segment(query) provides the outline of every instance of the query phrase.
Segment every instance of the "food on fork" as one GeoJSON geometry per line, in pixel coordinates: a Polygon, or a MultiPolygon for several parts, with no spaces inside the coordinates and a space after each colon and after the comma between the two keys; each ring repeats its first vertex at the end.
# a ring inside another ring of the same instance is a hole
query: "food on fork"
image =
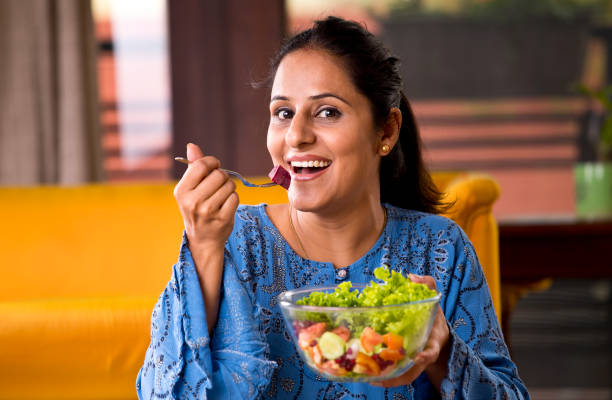
{"type": "Polygon", "coordinates": [[[273,182],[279,185],[288,190],[291,182],[291,176],[288,171],[284,169],[281,165],[276,165],[270,172],[268,175],[273,182]]]}

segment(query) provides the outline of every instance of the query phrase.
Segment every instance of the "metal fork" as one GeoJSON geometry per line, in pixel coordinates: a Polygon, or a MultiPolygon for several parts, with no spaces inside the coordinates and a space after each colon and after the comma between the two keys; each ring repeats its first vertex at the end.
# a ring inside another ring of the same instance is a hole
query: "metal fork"
{"type": "MultiPolygon", "coordinates": [[[[242,182],[244,186],[260,188],[276,186],[279,184],[272,182],[261,184],[257,184],[247,181],[242,175],[237,172],[228,169],[218,168],[222,171],[238,179],[242,182]]],[[[174,160],[188,165],[190,164],[190,161],[185,158],[181,157],[175,157],[174,160]]]]}

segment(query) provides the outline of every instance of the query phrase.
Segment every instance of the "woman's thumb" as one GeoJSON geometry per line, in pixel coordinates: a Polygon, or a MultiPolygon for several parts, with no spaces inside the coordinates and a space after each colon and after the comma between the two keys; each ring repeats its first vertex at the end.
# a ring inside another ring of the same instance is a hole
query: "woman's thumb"
{"type": "Polygon", "coordinates": [[[200,147],[195,144],[192,143],[188,143],[187,146],[186,151],[187,159],[191,162],[192,162],[200,158],[204,157],[204,155],[200,147]]]}
{"type": "Polygon", "coordinates": [[[429,276],[422,276],[411,273],[410,272],[409,277],[412,282],[425,284],[432,290],[436,290],[436,283],[433,277],[429,276]]]}

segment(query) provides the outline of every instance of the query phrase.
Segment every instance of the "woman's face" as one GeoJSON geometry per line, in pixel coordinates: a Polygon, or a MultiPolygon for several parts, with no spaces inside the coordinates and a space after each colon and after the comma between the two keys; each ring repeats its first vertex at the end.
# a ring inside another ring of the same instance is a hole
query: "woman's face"
{"type": "Polygon", "coordinates": [[[375,128],[369,101],[354,85],[340,59],[323,50],[296,50],[285,56],[277,69],[271,93],[270,118],[267,140],[267,146],[275,165],[280,164],[291,173],[292,180],[289,190],[289,199],[295,208],[304,211],[340,210],[353,202],[366,201],[379,198],[379,186],[378,169],[380,158],[377,153],[380,135],[375,128]]]}

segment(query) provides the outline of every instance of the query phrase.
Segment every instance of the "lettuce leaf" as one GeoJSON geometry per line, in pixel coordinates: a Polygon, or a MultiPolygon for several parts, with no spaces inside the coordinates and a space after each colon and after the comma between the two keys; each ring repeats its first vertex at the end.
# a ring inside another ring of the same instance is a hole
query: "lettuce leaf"
{"type": "MultiPolygon", "coordinates": [[[[395,271],[391,271],[385,264],[374,271],[374,276],[383,283],[372,281],[360,292],[352,287],[351,281],[342,283],[331,293],[319,292],[313,292],[308,296],[298,300],[296,304],[326,307],[375,307],[385,305],[394,305],[408,303],[426,299],[436,296],[436,291],[430,289],[424,284],[413,282],[408,278],[395,271]]],[[[329,323],[333,326],[344,325],[349,326],[353,334],[359,334],[366,326],[370,326],[377,332],[383,334],[389,332],[399,334],[405,337],[407,352],[409,348],[409,342],[414,342],[418,335],[423,331],[423,327],[431,321],[432,307],[438,306],[436,302],[408,306],[386,311],[376,311],[357,313],[349,311],[336,313],[333,319],[325,313],[308,312],[308,319],[312,321],[324,321],[329,323]]]]}

